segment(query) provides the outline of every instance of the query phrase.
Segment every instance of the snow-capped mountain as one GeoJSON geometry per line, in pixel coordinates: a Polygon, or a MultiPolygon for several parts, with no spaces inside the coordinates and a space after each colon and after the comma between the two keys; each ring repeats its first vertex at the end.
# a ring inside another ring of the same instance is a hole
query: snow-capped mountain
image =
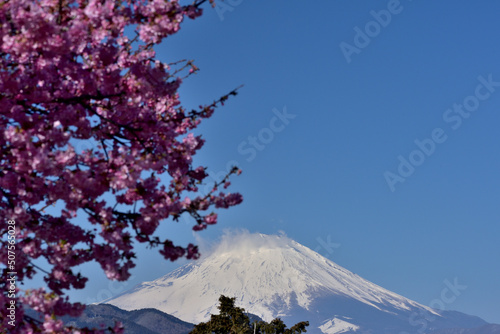
{"type": "Polygon", "coordinates": [[[221,294],[236,298],[236,305],[268,321],[279,316],[290,326],[299,321],[310,321],[308,333],[325,333],[329,334],[346,333],[427,333],[437,329],[460,327],[470,328],[487,324],[482,319],[455,312],[437,311],[394,293],[372,283],[345,269],[308,248],[284,236],[242,233],[235,235],[227,235],[222,241],[208,256],[184,266],[152,282],[145,282],[122,294],[105,302],[127,310],[155,308],[187,322],[196,323],[209,320],[210,314],[217,313],[218,298],[221,294]]]}

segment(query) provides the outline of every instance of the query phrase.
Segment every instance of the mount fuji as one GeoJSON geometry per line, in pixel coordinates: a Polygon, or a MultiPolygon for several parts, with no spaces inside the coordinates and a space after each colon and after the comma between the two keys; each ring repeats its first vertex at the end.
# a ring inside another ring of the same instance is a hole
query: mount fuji
{"type": "Polygon", "coordinates": [[[195,262],[187,264],[168,274],[153,281],[141,283],[130,290],[104,302],[126,310],[154,308],[191,323],[197,323],[209,320],[212,313],[217,314],[218,299],[222,293],[229,297],[236,297],[236,306],[241,307],[267,321],[279,317],[290,326],[299,321],[309,321],[308,333],[322,333],[329,334],[348,333],[393,334],[426,333],[449,328],[471,328],[487,325],[482,319],[457,312],[432,309],[376,285],[345,269],[308,248],[284,236],[241,233],[226,236],[208,255],[195,262]]]}

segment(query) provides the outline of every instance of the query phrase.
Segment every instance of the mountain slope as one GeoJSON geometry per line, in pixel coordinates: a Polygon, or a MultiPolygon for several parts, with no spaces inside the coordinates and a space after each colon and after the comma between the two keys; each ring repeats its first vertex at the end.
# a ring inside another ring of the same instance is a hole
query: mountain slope
{"type": "Polygon", "coordinates": [[[458,328],[450,329],[444,329],[436,331],[430,334],[500,334],[500,325],[493,324],[489,324],[477,328],[469,329],[456,329],[458,328]]]}
{"type": "Polygon", "coordinates": [[[115,321],[121,321],[124,325],[126,334],[186,334],[190,332],[194,326],[172,316],[155,309],[144,309],[133,311],[128,311],[122,310],[114,306],[105,304],[98,305],[87,305],[83,315],[77,318],[69,317],[63,317],[64,324],[74,326],[78,328],[88,327],[89,328],[105,328],[114,325],[115,321]]]}
{"type": "Polygon", "coordinates": [[[448,316],[446,312],[437,311],[382,288],[341,267],[306,247],[284,236],[271,236],[260,234],[241,234],[226,237],[210,255],[198,261],[184,266],[152,282],[146,282],[106,302],[125,309],[155,308],[188,322],[195,323],[208,320],[211,313],[216,313],[217,300],[221,293],[235,298],[238,305],[268,321],[278,316],[289,324],[304,320],[311,321],[308,333],[398,333],[402,331],[415,332],[425,326],[425,330],[458,327],[476,327],[486,324],[483,320],[458,313],[448,316]]]}

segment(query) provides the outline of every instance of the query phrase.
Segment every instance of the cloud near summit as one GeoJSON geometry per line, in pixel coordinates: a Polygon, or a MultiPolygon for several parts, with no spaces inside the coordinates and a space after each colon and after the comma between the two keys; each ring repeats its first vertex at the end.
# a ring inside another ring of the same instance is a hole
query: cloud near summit
{"type": "Polygon", "coordinates": [[[245,256],[252,252],[263,248],[268,249],[280,248],[288,246],[293,240],[289,238],[282,232],[278,235],[270,235],[259,233],[252,233],[245,229],[238,230],[226,229],[220,239],[214,242],[211,242],[202,238],[197,238],[197,242],[200,247],[203,259],[210,256],[221,255],[225,253],[230,253],[234,256],[245,256]]]}

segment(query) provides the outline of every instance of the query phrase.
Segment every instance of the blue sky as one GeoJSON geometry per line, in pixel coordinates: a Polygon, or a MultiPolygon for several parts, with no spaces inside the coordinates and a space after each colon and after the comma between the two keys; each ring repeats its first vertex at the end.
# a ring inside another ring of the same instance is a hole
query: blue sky
{"type": "MultiPolygon", "coordinates": [[[[291,238],[321,253],[340,265],[381,286],[426,305],[441,302],[445,308],[479,316],[490,322],[500,323],[500,130],[500,22],[498,18],[500,3],[492,0],[478,2],[384,1],[270,1],[228,0],[226,7],[215,10],[206,6],[203,17],[185,23],[178,34],[168,39],[157,50],[159,59],[167,62],[191,58],[202,71],[186,80],[181,89],[183,103],[189,107],[209,102],[242,84],[240,95],[232,98],[198,129],[208,142],[195,161],[207,167],[215,179],[234,163],[243,168],[243,175],[234,178],[230,190],[243,193],[244,204],[220,213],[220,223],[197,235],[206,240],[215,240],[228,228],[273,234],[283,231],[291,238]],[[452,302],[443,302],[442,293],[447,286],[445,281],[465,286],[452,302]]],[[[155,252],[141,248],[138,266],[128,284],[108,283],[96,269],[86,290],[71,294],[76,300],[91,301],[111,296],[142,281],[156,279],[184,262],[167,263],[155,252]]],[[[195,240],[188,223],[168,223],[161,231],[182,244],[195,240]]]]}

